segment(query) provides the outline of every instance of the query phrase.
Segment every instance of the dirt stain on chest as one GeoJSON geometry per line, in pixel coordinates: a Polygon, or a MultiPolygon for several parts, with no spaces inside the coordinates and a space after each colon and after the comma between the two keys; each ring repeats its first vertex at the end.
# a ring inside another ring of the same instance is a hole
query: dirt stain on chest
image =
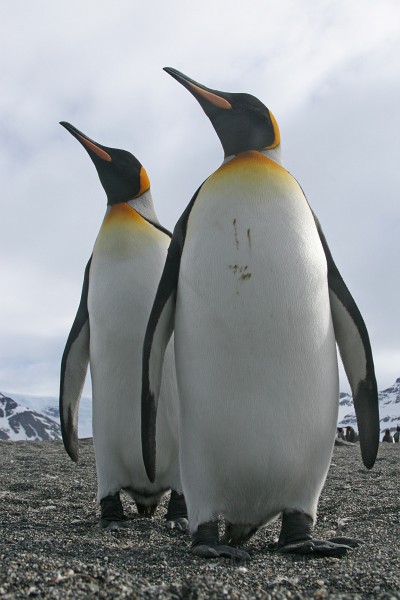
{"type": "Polygon", "coordinates": [[[228,265],[228,268],[235,274],[233,275],[237,275],[239,281],[245,281],[251,278],[252,273],[248,271],[248,267],[247,265],[243,266],[240,266],[236,264],[232,265],[228,265]]]}
{"type": "Polygon", "coordinates": [[[236,248],[239,249],[239,243],[238,234],[237,223],[236,218],[234,219],[233,220],[234,236],[236,248]]]}

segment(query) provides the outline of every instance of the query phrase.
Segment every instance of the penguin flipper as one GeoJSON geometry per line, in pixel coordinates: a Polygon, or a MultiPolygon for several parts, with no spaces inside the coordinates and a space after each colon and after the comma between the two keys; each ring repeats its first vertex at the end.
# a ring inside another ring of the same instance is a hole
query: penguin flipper
{"type": "Polygon", "coordinates": [[[331,310],[336,340],[347,376],[352,390],[357,422],[359,430],[362,459],[366,468],[371,469],[374,464],[378,450],[380,429],[378,394],[371,347],[366,326],[359,310],[351,294],[341,276],[335,264],[319,222],[314,214],[315,222],[326,257],[328,269],[328,280],[331,310]]]}
{"type": "Polygon", "coordinates": [[[191,209],[200,189],[201,185],[175,226],[162,275],[160,280],[148,323],[144,340],[142,370],[141,430],[142,436],[142,451],[145,468],[150,481],[154,483],[156,466],[156,419],[158,399],[161,385],[162,369],[165,351],[174,328],[175,305],[181,258],[185,240],[187,224],[191,209]]]}
{"type": "Polygon", "coordinates": [[[89,317],[87,303],[89,283],[89,274],[92,257],[90,258],[85,269],[84,279],[81,298],[77,313],[68,337],[61,362],[60,391],[59,405],[62,436],[65,449],[74,462],[78,462],[78,422],[79,404],[86,376],[89,360],[89,317]]]}

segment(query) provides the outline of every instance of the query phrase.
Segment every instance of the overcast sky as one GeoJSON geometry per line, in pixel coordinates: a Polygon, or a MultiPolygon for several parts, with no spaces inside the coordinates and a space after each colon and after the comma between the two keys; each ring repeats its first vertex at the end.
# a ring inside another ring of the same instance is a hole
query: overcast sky
{"type": "MultiPolygon", "coordinates": [[[[130,150],[143,163],[150,177],[154,202],[160,221],[171,230],[197,187],[221,162],[224,154],[213,128],[194,98],[161,68],[170,65],[215,90],[253,93],[272,110],[280,126],[285,167],[298,179],[321,222],[335,260],[367,323],[373,348],[379,389],[390,386],[400,374],[399,274],[400,222],[400,5],[398,0],[254,0],[250,2],[221,0],[151,2],[84,0],[4,0],[0,5],[0,130],[1,230],[0,391],[58,396],[60,358],[79,302],[83,273],[104,215],[106,198],[94,167],[84,149],[57,122],[67,120],[101,144],[130,150]]],[[[342,376],[341,390],[350,389],[342,376]]]]}

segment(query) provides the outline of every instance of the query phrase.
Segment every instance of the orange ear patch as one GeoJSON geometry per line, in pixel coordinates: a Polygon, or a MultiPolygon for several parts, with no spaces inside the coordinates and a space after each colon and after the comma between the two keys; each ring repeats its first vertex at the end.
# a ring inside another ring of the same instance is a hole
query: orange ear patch
{"type": "Polygon", "coordinates": [[[146,171],[144,167],[142,165],[140,172],[140,192],[138,193],[142,194],[150,189],[150,181],[146,171]]]}
{"type": "Polygon", "coordinates": [[[113,161],[112,160],[111,156],[106,152],[97,146],[92,142],[88,140],[82,136],[78,134],[78,137],[81,142],[86,148],[94,153],[100,158],[109,162],[113,161]]]}
{"type": "Polygon", "coordinates": [[[270,145],[263,149],[273,148],[277,147],[280,143],[280,132],[278,124],[274,116],[270,110],[269,113],[273,127],[274,131],[275,137],[273,144],[270,145]]]}
{"type": "Polygon", "coordinates": [[[226,109],[231,109],[232,105],[225,99],[194,84],[190,83],[189,85],[192,87],[195,92],[203,97],[208,101],[215,106],[219,108],[226,109]]]}

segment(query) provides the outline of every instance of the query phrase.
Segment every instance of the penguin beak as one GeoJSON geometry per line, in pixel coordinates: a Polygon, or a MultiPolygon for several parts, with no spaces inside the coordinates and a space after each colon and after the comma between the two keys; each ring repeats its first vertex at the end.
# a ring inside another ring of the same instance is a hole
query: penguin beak
{"type": "Polygon", "coordinates": [[[92,140],[68,122],[61,121],[60,124],[66,129],[83,145],[90,155],[94,154],[99,158],[105,161],[109,162],[113,161],[111,155],[106,151],[105,147],[98,144],[92,140]]]}
{"type": "Polygon", "coordinates": [[[198,101],[208,116],[210,107],[226,110],[232,109],[232,105],[226,97],[228,95],[219,91],[210,89],[188,77],[175,69],[168,67],[164,67],[164,70],[185,87],[198,101]]]}

